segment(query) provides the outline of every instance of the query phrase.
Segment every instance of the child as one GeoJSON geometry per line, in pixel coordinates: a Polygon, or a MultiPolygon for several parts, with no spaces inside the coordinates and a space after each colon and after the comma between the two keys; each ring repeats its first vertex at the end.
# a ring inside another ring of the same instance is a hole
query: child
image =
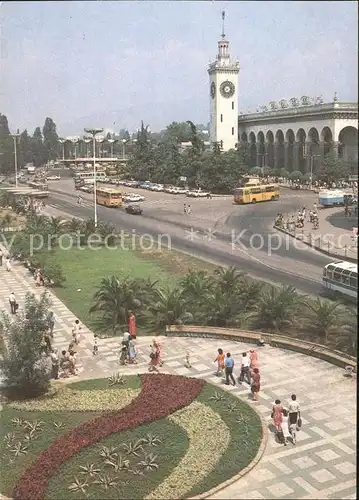
{"type": "Polygon", "coordinates": [[[80,339],[80,332],[81,328],[80,323],[78,319],[76,319],[72,330],[72,336],[74,341],[78,346],[80,339]]]}
{"type": "Polygon", "coordinates": [[[290,438],[291,436],[291,434],[289,430],[288,413],[289,412],[285,409],[283,409],[282,414],[283,412],[283,417],[281,425],[281,429],[283,438],[284,445],[287,446],[289,436],[290,438]]]}
{"type": "Polygon", "coordinates": [[[98,338],[97,334],[94,334],[93,347],[93,355],[98,355],[98,338]]]}
{"type": "Polygon", "coordinates": [[[219,376],[223,375],[224,367],[224,362],[225,356],[222,349],[220,347],[218,350],[218,354],[215,360],[213,361],[216,362],[217,360],[217,370],[216,375],[219,376]]]}
{"type": "Polygon", "coordinates": [[[120,365],[125,365],[127,361],[128,353],[128,349],[127,342],[123,341],[122,344],[120,356],[120,365]]]}

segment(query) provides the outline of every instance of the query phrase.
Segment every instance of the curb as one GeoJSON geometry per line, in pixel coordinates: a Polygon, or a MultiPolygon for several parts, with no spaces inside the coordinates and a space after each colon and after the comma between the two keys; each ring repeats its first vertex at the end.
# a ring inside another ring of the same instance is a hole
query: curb
{"type": "Polygon", "coordinates": [[[299,238],[294,234],[278,226],[274,225],[273,227],[274,229],[290,236],[294,239],[300,241],[309,247],[325,255],[332,257],[336,259],[342,259],[349,262],[356,263],[357,263],[357,259],[351,257],[347,257],[331,252],[329,252],[321,248],[311,244],[311,243],[303,239],[299,238]]]}
{"type": "MultiPolygon", "coordinates": [[[[259,463],[263,456],[267,446],[268,440],[268,426],[263,417],[260,413],[255,406],[251,406],[251,407],[259,417],[261,421],[262,427],[262,437],[260,446],[254,459],[250,463],[249,465],[236,475],[206,492],[196,496],[188,498],[188,500],[195,500],[206,499],[215,494],[223,490],[238,481],[252,470],[259,463]]],[[[235,396],[248,404],[243,398],[243,396],[237,395],[235,396]]]]}

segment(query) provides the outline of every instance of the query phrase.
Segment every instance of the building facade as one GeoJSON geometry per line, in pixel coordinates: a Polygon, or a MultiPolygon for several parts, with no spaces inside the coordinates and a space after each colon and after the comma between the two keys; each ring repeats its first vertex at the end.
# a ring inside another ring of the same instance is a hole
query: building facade
{"type": "Polygon", "coordinates": [[[240,114],[238,118],[238,145],[248,149],[251,166],[267,167],[308,173],[314,168],[317,162],[322,160],[327,154],[331,152],[347,161],[358,162],[358,103],[339,102],[335,95],[332,103],[325,103],[319,98],[314,100],[304,96],[300,99],[293,98],[288,102],[283,100],[278,103],[273,102],[255,113],[245,114],[240,114]]]}
{"type": "Polygon", "coordinates": [[[209,77],[210,105],[210,142],[219,146],[222,151],[227,151],[236,147],[238,140],[238,86],[239,62],[232,59],[229,52],[229,43],[226,39],[222,29],[222,39],[218,43],[218,53],[215,61],[209,65],[208,71],[209,77]]]}

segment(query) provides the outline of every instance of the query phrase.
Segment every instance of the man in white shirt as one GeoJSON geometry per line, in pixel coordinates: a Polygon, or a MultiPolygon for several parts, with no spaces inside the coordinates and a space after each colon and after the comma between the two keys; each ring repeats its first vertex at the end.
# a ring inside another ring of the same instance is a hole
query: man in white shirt
{"type": "Polygon", "coordinates": [[[80,323],[78,319],[76,319],[72,330],[72,336],[74,341],[78,346],[80,339],[80,332],[81,328],[80,323]]]}
{"type": "Polygon", "coordinates": [[[250,368],[249,370],[250,364],[250,359],[246,352],[245,351],[242,355],[241,366],[241,370],[239,379],[239,383],[242,383],[246,377],[246,380],[249,385],[251,383],[250,376],[250,368]]]}
{"type": "Polygon", "coordinates": [[[11,292],[9,296],[9,298],[10,310],[12,314],[15,314],[17,310],[17,305],[16,298],[14,292],[11,292]]]}

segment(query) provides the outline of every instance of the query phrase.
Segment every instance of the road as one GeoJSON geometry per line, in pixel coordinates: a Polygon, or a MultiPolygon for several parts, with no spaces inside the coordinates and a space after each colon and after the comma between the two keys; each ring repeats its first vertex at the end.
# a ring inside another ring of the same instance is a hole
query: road
{"type": "MultiPolygon", "coordinates": [[[[300,242],[275,231],[272,226],[277,212],[288,213],[314,201],[313,194],[284,191],[280,202],[259,204],[248,206],[234,206],[231,197],[220,197],[210,200],[189,199],[185,197],[144,191],[146,201],[142,203],[144,215],[140,217],[129,215],[122,209],[111,209],[98,206],[98,219],[111,224],[119,231],[132,232],[139,236],[146,234],[166,244],[170,240],[171,247],[219,265],[235,266],[252,276],[274,283],[295,286],[299,291],[316,296],[321,290],[321,278],[324,265],[332,260],[310,248],[300,242]],[[191,203],[193,215],[187,217],[183,215],[183,203],[191,203]]],[[[48,205],[71,216],[86,218],[93,216],[93,206],[92,195],[83,193],[83,205],[77,205],[78,192],[74,191],[73,182],[69,179],[51,183],[48,205]]]]}

